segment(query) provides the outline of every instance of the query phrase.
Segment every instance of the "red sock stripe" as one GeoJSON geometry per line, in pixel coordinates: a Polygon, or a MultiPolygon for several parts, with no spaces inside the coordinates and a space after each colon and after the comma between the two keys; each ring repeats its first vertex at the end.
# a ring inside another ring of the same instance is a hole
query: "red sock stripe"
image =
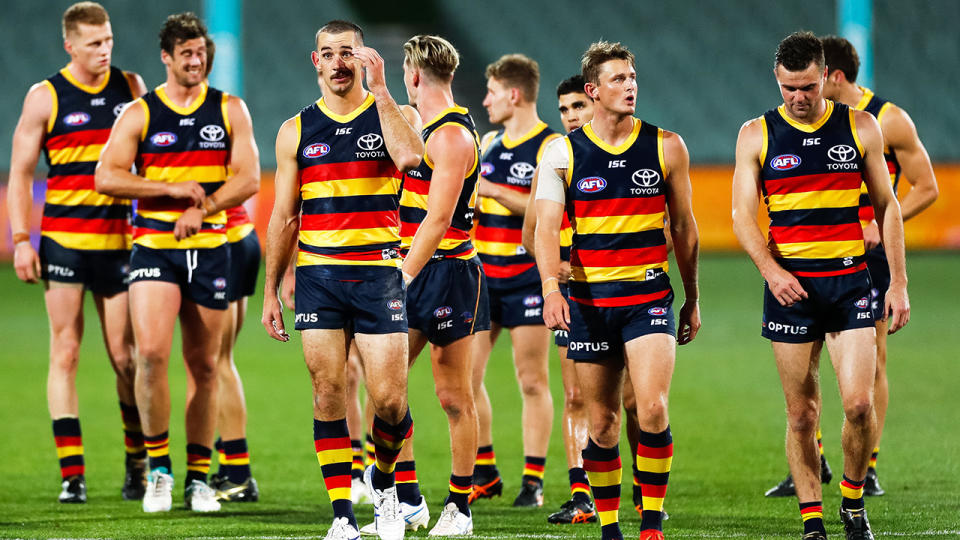
{"type": "Polygon", "coordinates": [[[542,473],[544,471],[545,467],[544,465],[538,464],[533,464],[528,462],[524,464],[524,468],[531,471],[538,472],[542,473]]]}
{"type": "Polygon", "coordinates": [[[655,459],[660,459],[674,456],[673,455],[673,443],[663,447],[651,447],[638,444],[637,450],[637,454],[639,457],[643,457],[655,459]]]}
{"type": "Polygon", "coordinates": [[[594,500],[595,506],[598,512],[614,511],[619,509],[620,502],[619,499],[609,498],[611,499],[598,499],[600,498],[594,500]]]}
{"type": "Polygon", "coordinates": [[[187,463],[197,463],[208,462],[212,461],[210,456],[192,454],[187,453],[187,463]]]}
{"type": "Polygon", "coordinates": [[[618,455],[615,460],[603,461],[596,461],[587,459],[583,459],[583,468],[589,472],[610,472],[621,468],[621,461],[618,455]]]}
{"type": "Polygon", "coordinates": [[[249,459],[249,452],[243,452],[245,453],[231,454],[227,454],[225,455],[226,459],[230,460],[241,459],[249,459]]]}
{"type": "Polygon", "coordinates": [[[489,452],[477,453],[477,459],[495,459],[495,453],[492,451],[489,452]]]}
{"type": "Polygon", "coordinates": [[[417,482],[417,475],[415,470],[410,471],[406,471],[394,470],[395,478],[395,482],[400,483],[406,483],[417,482]]]}
{"type": "Polygon", "coordinates": [[[812,512],[821,513],[823,509],[821,504],[820,506],[812,506],[800,509],[801,516],[802,515],[807,514],[812,512]]]}
{"type": "Polygon", "coordinates": [[[865,482],[863,481],[855,484],[845,478],[840,482],[840,485],[849,489],[857,490],[863,488],[865,482]]]}
{"type": "Polygon", "coordinates": [[[324,481],[326,488],[328,491],[339,488],[351,488],[352,478],[348,473],[347,475],[340,475],[328,477],[324,477],[324,481]]]}
{"type": "Polygon", "coordinates": [[[578,482],[571,485],[571,490],[572,492],[577,491],[584,491],[589,492],[590,488],[588,484],[578,482]]]}
{"type": "Polygon", "coordinates": [[[663,485],[641,484],[641,488],[642,492],[645,497],[664,498],[667,491],[667,485],[663,485]]]}
{"type": "Polygon", "coordinates": [[[349,437],[342,437],[338,438],[331,438],[315,439],[315,448],[317,452],[323,451],[325,450],[350,448],[350,441],[349,437]]]}
{"type": "Polygon", "coordinates": [[[82,436],[55,436],[55,444],[57,447],[72,446],[82,446],[82,436]]]}
{"type": "Polygon", "coordinates": [[[71,476],[84,474],[85,470],[85,465],[74,465],[74,466],[61,467],[61,472],[63,479],[71,476]]]}

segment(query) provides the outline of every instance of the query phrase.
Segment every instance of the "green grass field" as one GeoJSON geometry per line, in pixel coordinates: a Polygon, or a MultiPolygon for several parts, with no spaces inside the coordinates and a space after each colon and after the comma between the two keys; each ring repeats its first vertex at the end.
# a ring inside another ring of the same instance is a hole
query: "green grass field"
{"type": "MultiPolygon", "coordinates": [[[[235,355],[246,388],[249,413],[248,435],[254,472],[263,493],[259,504],[229,505],[215,515],[194,515],[179,508],[185,465],[183,422],[183,369],[180,361],[170,361],[173,398],[171,445],[177,480],[174,512],[162,515],[144,515],[138,503],[121,501],[123,445],[116,393],[91,302],[78,379],[90,501],[83,506],[58,504],[59,475],[44,394],[48,336],[40,286],[20,285],[7,262],[0,271],[0,427],[0,537],[205,537],[322,538],[332,517],[313,447],[310,385],[296,335],[287,345],[271,341],[259,325],[260,300],[255,298],[235,355]]],[[[761,280],[744,256],[708,256],[702,260],[702,331],[694,343],[680,349],[671,397],[671,420],[676,450],[666,504],[670,517],[664,526],[668,538],[799,538],[801,527],[795,499],[766,500],[761,493],[785,474],[783,402],[769,344],[759,336],[761,280]]],[[[960,257],[956,254],[914,254],[908,259],[913,317],[908,327],[890,340],[891,406],[878,466],[887,495],[867,502],[877,537],[960,538],[960,376],[957,297],[960,257]]],[[[491,359],[487,382],[494,403],[496,451],[506,485],[505,497],[473,506],[478,538],[599,537],[597,525],[552,526],[544,518],[569,496],[559,425],[562,397],[558,365],[550,365],[556,417],[547,465],[545,507],[537,510],[511,508],[522,468],[522,449],[519,441],[520,399],[510,363],[508,338],[503,337],[491,359]]],[[[446,492],[449,463],[446,422],[434,396],[428,363],[422,359],[411,372],[410,399],[416,424],[419,477],[435,520],[446,492]]],[[[824,358],[824,441],[827,457],[839,476],[841,464],[839,433],[842,416],[832,371],[824,358]]],[[[836,481],[824,491],[825,521],[832,538],[843,535],[836,512],[840,497],[836,481]]],[[[622,527],[627,538],[638,535],[639,519],[629,503],[629,473],[625,476],[622,527]]],[[[371,506],[356,510],[362,524],[373,518],[371,506]]],[[[624,464],[631,452],[623,445],[624,464]]]]}

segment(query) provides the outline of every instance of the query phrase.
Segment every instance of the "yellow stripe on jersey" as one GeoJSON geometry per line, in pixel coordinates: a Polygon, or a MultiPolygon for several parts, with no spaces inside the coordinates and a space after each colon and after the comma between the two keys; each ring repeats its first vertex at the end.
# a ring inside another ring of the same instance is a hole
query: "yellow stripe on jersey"
{"type": "Polygon", "coordinates": [[[854,109],[849,109],[848,111],[849,115],[850,127],[854,141],[861,156],[865,155],[864,154],[864,149],[859,137],[856,126],[856,122],[855,118],[856,110],[854,109]]]}
{"type": "Polygon", "coordinates": [[[665,176],[669,176],[669,172],[666,166],[664,151],[663,140],[663,129],[658,128],[657,141],[658,159],[661,170],[665,176]]]}
{"type": "Polygon", "coordinates": [[[227,239],[231,244],[242,240],[254,230],[254,223],[247,223],[245,224],[230,228],[227,231],[227,239]]]}
{"type": "Polygon", "coordinates": [[[202,106],[206,98],[208,87],[208,83],[204,82],[201,85],[200,94],[189,104],[185,107],[182,107],[173,102],[167,95],[165,89],[167,84],[163,84],[155,88],[155,92],[158,98],[169,108],[178,114],[186,116],[193,114],[198,109],[202,106]]]}
{"type": "Polygon", "coordinates": [[[93,190],[47,190],[45,199],[48,204],[71,206],[81,205],[98,206],[105,206],[115,204],[117,200],[111,196],[101,194],[93,190]]]}
{"type": "Polygon", "coordinates": [[[143,177],[149,180],[170,183],[184,182],[194,180],[202,183],[221,182],[226,180],[228,176],[227,167],[223,165],[209,165],[205,166],[178,166],[164,167],[148,166],[143,171],[143,177]]]}
{"type": "Polygon", "coordinates": [[[616,216],[582,217],[576,218],[577,233],[581,235],[588,234],[609,234],[630,233],[663,228],[664,218],[664,211],[655,214],[639,215],[616,216]]]}
{"type": "Polygon", "coordinates": [[[779,195],[768,195],[769,211],[773,212],[790,210],[855,207],[859,205],[860,188],[844,190],[829,190],[794,193],[779,195]]]}
{"type": "MultiPolygon", "coordinates": [[[[173,223],[179,219],[183,212],[181,211],[156,211],[146,210],[142,208],[138,208],[137,214],[145,218],[153,219],[166,222],[173,223]]],[[[213,215],[208,216],[202,220],[205,223],[217,225],[224,225],[228,222],[225,211],[221,211],[213,215]]],[[[166,234],[172,234],[171,230],[166,234]]]]}
{"type": "Polygon", "coordinates": [[[374,177],[372,178],[355,178],[304,183],[301,188],[301,199],[306,200],[318,198],[341,197],[349,196],[353,197],[379,195],[396,195],[400,186],[400,179],[393,177],[374,177]]]}
{"type": "Polygon", "coordinates": [[[491,215],[506,216],[510,216],[514,215],[511,211],[493,198],[485,197],[479,197],[479,207],[481,213],[491,215]]]}
{"type": "Polygon", "coordinates": [[[143,125],[141,130],[140,139],[141,142],[145,140],[148,132],[150,121],[150,113],[149,106],[142,97],[135,101],[140,104],[142,111],[143,109],[144,118],[143,125]]]}
{"type": "Polygon", "coordinates": [[[360,261],[343,259],[306,252],[300,251],[297,256],[297,266],[328,265],[373,266],[392,267],[399,268],[402,261],[400,258],[381,260],[364,260],[360,261]]]}
{"type": "Polygon", "coordinates": [[[539,163],[546,148],[549,143],[553,141],[562,137],[559,133],[555,133],[545,137],[540,146],[537,153],[536,158],[536,162],[539,163]]]}
{"type": "Polygon", "coordinates": [[[573,231],[571,227],[566,227],[560,229],[560,243],[561,247],[568,247],[572,245],[573,231]]]}
{"type": "Polygon", "coordinates": [[[90,250],[129,250],[132,243],[132,237],[128,234],[74,233],[76,232],[50,231],[42,231],[41,235],[48,238],[69,249],[90,250]]]}
{"type": "Polygon", "coordinates": [[[768,138],[768,127],[764,116],[760,116],[760,123],[762,131],[762,145],[760,155],[760,161],[761,167],[765,164],[769,141],[768,138]]]}
{"type": "Polygon", "coordinates": [[[833,259],[863,255],[865,253],[863,240],[849,240],[847,241],[820,241],[812,242],[780,243],[769,246],[774,257],[781,257],[819,259],[833,259]]]}
{"type": "Polygon", "coordinates": [[[404,188],[400,201],[400,205],[406,207],[411,208],[426,209],[428,196],[426,195],[415,193],[404,188]]]}
{"type": "Polygon", "coordinates": [[[646,273],[648,269],[661,269],[666,273],[668,270],[668,263],[664,262],[658,262],[645,265],[641,265],[625,267],[586,267],[572,266],[571,271],[573,280],[594,283],[616,281],[646,281],[646,273]]]}
{"type": "Polygon", "coordinates": [[[73,76],[69,69],[69,64],[61,69],[60,72],[68,82],[85,92],[92,94],[99,94],[108,84],[112,70],[108,70],[105,75],[104,80],[97,86],[90,86],[82,83],[73,76]]]}
{"type": "Polygon", "coordinates": [[[583,126],[583,132],[593,143],[606,152],[616,155],[622,154],[632,146],[638,137],[642,124],[641,120],[633,118],[633,129],[626,139],[618,145],[614,146],[606,142],[597,135],[592,128],[592,122],[583,126]]]}
{"type": "Polygon", "coordinates": [[[637,456],[637,461],[636,465],[637,469],[645,472],[658,473],[665,473],[670,472],[673,457],[659,458],[653,458],[637,456]]]}
{"type": "Polygon", "coordinates": [[[225,129],[228,137],[232,137],[232,129],[231,125],[229,121],[228,108],[228,104],[230,96],[227,92],[222,92],[222,96],[221,107],[222,117],[225,129]]]}
{"type": "Polygon", "coordinates": [[[54,150],[49,150],[48,153],[51,165],[55,165],[79,162],[97,162],[104,144],[93,144],[91,145],[80,146],[69,148],[65,148],[54,150]]]}
{"type": "Polygon", "coordinates": [[[572,144],[568,136],[563,138],[566,147],[568,156],[567,170],[566,168],[565,176],[566,186],[569,187],[572,182],[572,175],[574,167],[574,156],[572,148],[572,144]]]}
{"type": "Polygon", "coordinates": [[[321,112],[333,120],[340,123],[347,123],[355,119],[372,105],[374,104],[375,99],[372,93],[367,92],[363,103],[358,107],[349,113],[345,115],[338,114],[328,108],[323,98],[319,99],[316,103],[321,112]]]}
{"type": "Polygon", "coordinates": [[[548,127],[546,123],[542,121],[538,121],[538,123],[528,132],[515,140],[511,139],[505,130],[503,136],[501,139],[503,146],[508,149],[514,148],[531,139],[548,127]]]}
{"type": "Polygon", "coordinates": [[[326,248],[337,247],[346,247],[370,245],[385,243],[397,238],[399,231],[399,227],[384,227],[380,228],[351,229],[347,230],[340,229],[325,231],[300,231],[299,238],[300,242],[314,246],[322,246],[326,248]]]}
{"type": "Polygon", "coordinates": [[[51,106],[52,106],[50,116],[47,121],[46,130],[49,134],[54,128],[58,112],[58,96],[55,88],[49,80],[44,80],[43,82],[49,89],[52,101],[51,106]]]}
{"type": "Polygon", "coordinates": [[[523,247],[514,243],[494,242],[474,239],[473,243],[476,249],[480,252],[486,255],[497,256],[516,256],[525,252],[519,250],[523,247]]]}
{"type": "Polygon", "coordinates": [[[808,133],[813,133],[825,124],[831,116],[834,109],[834,102],[830,100],[826,100],[826,109],[822,117],[812,124],[805,124],[791,118],[786,111],[785,105],[781,105],[776,109],[780,115],[788,124],[801,131],[808,133]]]}
{"type": "Polygon", "coordinates": [[[135,239],[134,244],[153,249],[206,249],[218,247],[226,243],[226,235],[221,233],[206,232],[202,231],[195,235],[185,239],[177,241],[171,232],[164,232],[152,234],[145,234],[135,239]]]}

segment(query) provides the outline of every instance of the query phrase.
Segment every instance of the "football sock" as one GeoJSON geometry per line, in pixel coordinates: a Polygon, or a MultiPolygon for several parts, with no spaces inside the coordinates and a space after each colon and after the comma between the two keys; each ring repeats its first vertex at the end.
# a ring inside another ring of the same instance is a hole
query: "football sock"
{"type": "Polygon", "coordinates": [[[172,474],[172,465],[169,454],[169,435],[166,431],[158,435],[152,436],[144,434],[144,443],[147,450],[149,471],[153,471],[159,469],[164,469],[166,474],[172,474]]]}
{"type": "Polygon", "coordinates": [[[189,486],[195,479],[207,484],[207,477],[211,463],[211,456],[212,452],[210,448],[198,444],[188,443],[186,448],[187,458],[187,473],[185,482],[185,486],[189,486]]]}
{"type": "Polygon", "coordinates": [[[649,529],[662,530],[662,513],[663,503],[667,489],[673,454],[672,435],[669,426],[662,433],[650,433],[641,429],[637,450],[637,464],[642,494],[642,510],[641,531],[649,529]]]}
{"type": "Polygon", "coordinates": [[[618,517],[622,471],[618,445],[611,448],[603,448],[598,445],[590,437],[587,447],[582,451],[583,467],[588,477],[601,526],[602,540],[623,539],[618,522],[618,517]]]}
{"type": "Polygon", "coordinates": [[[77,475],[83,475],[85,471],[82,437],[79,419],[75,417],[66,417],[53,420],[52,426],[62,479],[77,475]]]}
{"type": "Polygon", "coordinates": [[[568,475],[571,488],[571,499],[580,502],[590,502],[590,497],[589,493],[590,489],[589,482],[586,472],[582,467],[573,467],[568,470],[568,475]]]}
{"type": "Polygon", "coordinates": [[[633,500],[637,502],[636,509],[638,512],[642,512],[643,508],[642,499],[642,492],[639,472],[635,463],[632,466],[633,483],[632,487],[633,495],[633,500]]]}
{"type": "Polygon", "coordinates": [[[818,446],[819,454],[822,456],[824,453],[822,439],[822,433],[819,427],[816,433],[816,441],[818,446]]]}
{"type": "Polygon", "coordinates": [[[496,463],[496,457],[492,444],[490,445],[478,447],[477,456],[473,473],[474,478],[484,479],[489,481],[500,476],[496,463]]]}
{"type": "Polygon", "coordinates": [[[524,466],[522,480],[523,483],[531,482],[535,482],[542,487],[543,483],[544,471],[546,458],[544,457],[524,456],[524,466]]]}
{"type": "Polygon", "coordinates": [[[236,484],[241,484],[251,477],[250,460],[246,438],[241,438],[222,442],[222,447],[219,453],[220,461],[220,471],[225,474],[230,482],[236,484]]]}
{"type": "Polygon", "coordinates": [[[353,511],[351,496],[351,482],[352,452],[346,418],[330,421],[322,421],[315,419],[313,423],[314,429],[315,448],[326,488],[331,501],[335,518],[345,517],[353,527],[357,528],[357,523],[353,511]]]}
{"type": "Polygon", "coordinates": [[[146,457],[146,450],[144,444],[144,439],[141,426],[138,409],[135,405],[129,405],[119,402],[121,413],[124,435],[124,441],[127,461],[136,460],[144,460],[146,457]]]}
{"type": "Polygon", "coordinates": [[[411,505],[418,505],[422,498],[417,478],[415,460],[405,461],[397,462],[394,471],[397,493],[399,501],[411,505]]]}
{"type": "Polygon", "coordinates": [[[353,459],[351,473],[352,479],[361,479],[364,469],[364,453],[362,440],[357,439],[351,439],[351,448],[353,455],[353,459]]]}
{"type": "Polygon", "coordinates": [[[864,508],[863,491],[864,480],[854,481],[844,475],[840,484],[840,488],[842,496],[842,508],[849,510],[856,510],[864,508]]]}
{"type": "Polygon", "coordinates": [[[372,480],[373,487],[378,490],[384,490],[394,485],[394,471],[396,462],[400,452],[406,440],[413,435],[413,422],[408,408],[405,415],[400,422],[394,425],[389,423],[375,414],[372,434],[375,445],[376,462],[373,469],[372,480]]]}
{"type": "Polygon", "coordinates": [[[879,447],[875,447],[872,453],[869,461],[868,468],[876,470],[878,454],[879,454],[879,447]]]}
{"type": "Polygon", "coordinates": [[[375,445],[373,440],[371,434],[367,433],[365,439],[365,443],[364,450],[365,448],[364,467],[365,467],[375,463],[376,460],[375,455],[375,445]]]}
{"type": "Polygon", "coordinates": [[[814,501],[805,503],[799,503],[800,512],[803,522],[805,535],[814,532],[821,532],[825,534],[825,530],[823,520],[822,505],[822,501],[814,501]]]}
{"type": "Polygon", "coordinates": [[[450,479],[448,496],[444,502],[444,506],[452,502],[457,506],[460,512],[468,516],[472,515],[471,514],[468,502],[468,497],[472,489],[472,478],[468,476],[459,476],[451,474],[450,479]]]}

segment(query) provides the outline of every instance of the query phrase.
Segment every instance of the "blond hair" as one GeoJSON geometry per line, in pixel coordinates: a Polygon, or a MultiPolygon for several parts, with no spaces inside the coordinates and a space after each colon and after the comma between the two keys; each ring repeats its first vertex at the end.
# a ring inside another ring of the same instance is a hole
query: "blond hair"
{"type": "Polygon", "coordinates": [[[583,55],[581,61],[582,74],[586,82],[597,84],[599,80],[600,67],[606,62],[612,60],[628,60],[632,66],[634,63],[634,55],[624,46],[619,42],[612,43],[607,41],[600,41],[591,44],[587,50],[583,55]]]}
{"type": "Polygon", "coordinates": [[[77,31],[79,24],[98,25],[103,25],[110,21],[107,11],[99,3],[88,1],[83,1],[71,5],[64,13],[62,19],[62,28],[64,40],[69,33],[77,31]]]}
{"type": "Polygon", "coordinates": [[[453,76],[455,71],[459,64],[459,54],[453,45],[442,37],[431,35],[417,35],[408,40],[403,46],[406,61],[410,67],[421,69],[430,76],[441,81],[449,81],[453,76]]]}
{"type": "Polygon", "coordinates": [[[536,103],[539,85],[539,67],[536,61],[522,54],[509,54],[503,56],[495,62],[487,66],[485,74],[488,79],[492,78],[510,88],[516,88],[520,90],[525,100],[532,103],[536,103]]]}

